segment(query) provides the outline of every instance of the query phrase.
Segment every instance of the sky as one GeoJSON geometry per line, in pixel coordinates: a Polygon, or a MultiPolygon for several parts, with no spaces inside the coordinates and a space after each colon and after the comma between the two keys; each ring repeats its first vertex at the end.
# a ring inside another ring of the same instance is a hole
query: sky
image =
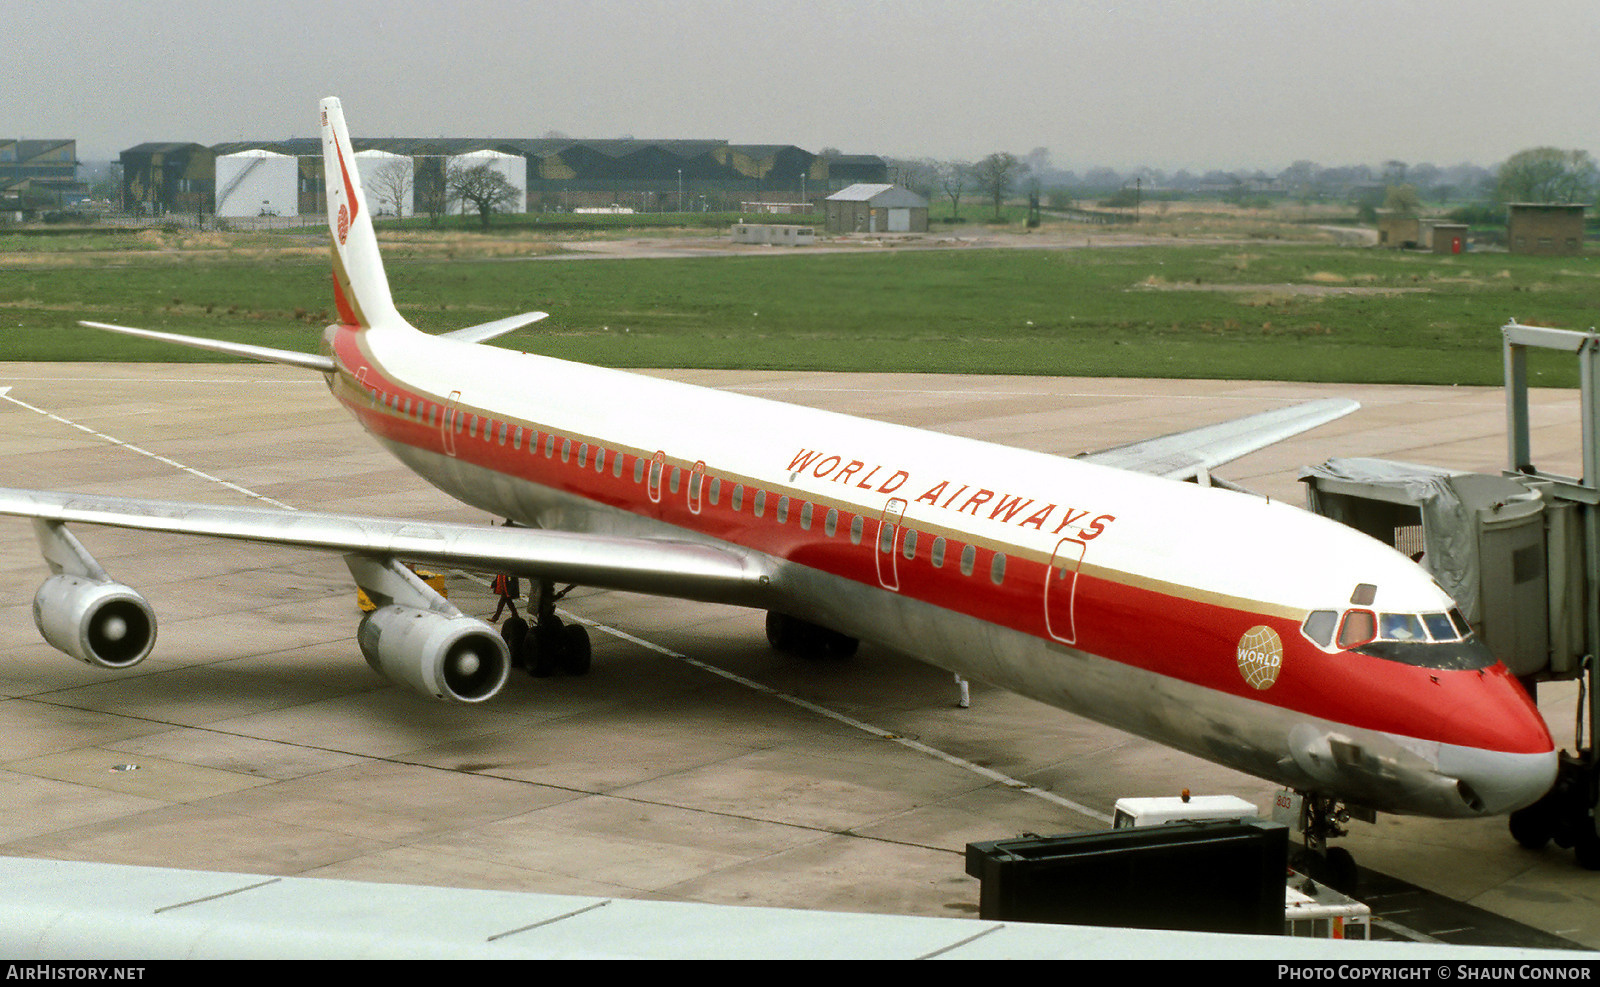
{"type": "Polygon", "coordinates": [[[215,142],[315,135],[317,100],[338,95],[356,137],[539,136],[553,130],[575,137],[709,138],[907,157],[973,160],[993,152],[1048,148],[1056,168],[1280,169],[1300,159],[1326,166],[1404,161],[1490,166],[1527,147],[1550,146],[1600,153],[1600,10],[1589,0],[1125,0],[1121,3],[1023,0],[632,0],[161,0],[6,0],[0,80],[0,138],[75,138],[80,160],[106,159],[145,141],[215,142]]]}

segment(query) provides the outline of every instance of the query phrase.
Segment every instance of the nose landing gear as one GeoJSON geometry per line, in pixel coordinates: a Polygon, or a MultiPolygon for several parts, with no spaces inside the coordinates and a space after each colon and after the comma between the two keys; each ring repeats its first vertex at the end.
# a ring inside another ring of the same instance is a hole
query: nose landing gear
{"type": "Polygon", "coordinates": [[[1335,799],[1313,793],[1292,792],[1285,790],[1280,792],[1275,807],[1274,818],[1293,825],[1303,833],[1303,847],[1291,852],[1290,864],[1297,871],[1346,895],[1354,895],[1359,883],[1359,870],[1352,854],[1343,847],[1328,847],[1328,840],[1349,834],[1346,825],[1352,817],[1367,818],[1361,809],[1350,807],[1335,799]]]}

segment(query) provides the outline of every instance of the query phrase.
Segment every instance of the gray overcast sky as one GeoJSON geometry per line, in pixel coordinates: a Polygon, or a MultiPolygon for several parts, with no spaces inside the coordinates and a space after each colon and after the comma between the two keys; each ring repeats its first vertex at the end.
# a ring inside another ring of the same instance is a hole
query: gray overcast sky
{"type": "Polygon", "coordinates": [[[218,141],[314,135],[316,99],[337,94],[358,136],[537,136],[552,128],[580,137],[713,138],[891,155],[963,158],[1048,146],[1057,167],[1280,168],[1300,158],[1330,165],[1401,161],[1491,164],[1538,144],[1600,151],[1600,9],[1593,0],[1125,0],[1121,3],[1023,0],[793,0],[389,0],[161,0],[8,0],[0,23],[7,38],[0,70],[0,137],[77,138],[80,159],[106,158],[146,140],[218,141]]]}

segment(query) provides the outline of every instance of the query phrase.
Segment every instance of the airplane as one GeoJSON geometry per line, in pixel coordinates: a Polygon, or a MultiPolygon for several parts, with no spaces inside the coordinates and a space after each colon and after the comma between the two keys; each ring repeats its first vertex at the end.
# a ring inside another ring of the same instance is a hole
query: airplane
{"type": "Polygon", "coordinates": [[[87,524],[255,541],[339,553],[375,606],[356,631],[359,649],[379,674],[441,702],[484,703],[505,687],[514,666],[538,675],[589,668],[588,631],[555,615],[560,585],[624,590],[763,609],[772,646],[800,654],[852,654],[862,639],[1301,792],[1306,845],[1321,854],[1352,811],[1463,818],[1506,813],[1534,802],[1553,785],[1558,758],[1546,724],[1520,684],[1477,638],[1448,595],[1411,559],[1353,529],[1211,477],[1214,467],[1355,410],[1354,401],[1316,401],[1069,459],[485,345],[546,316],[537,311],[434,336],[413,328],[394,307],[339,100],[320,103],[337,321],[315,355],[99,323],[84,325],[316,371],[365,430],[417,474],[460,501],[508,520],[507,526],[479,526],[32,490],[0,490],[0,513],[31,518],[51,575],[34,598],[35,623],[50,645],[107,670],[132,667],[154,648],[157,618],[145,599],[102,569],[66,525],[87,524]],[[441,564],[530,580],[530,622],[514,617],[499,627],[462,613],[401,563],[441,564]]]}

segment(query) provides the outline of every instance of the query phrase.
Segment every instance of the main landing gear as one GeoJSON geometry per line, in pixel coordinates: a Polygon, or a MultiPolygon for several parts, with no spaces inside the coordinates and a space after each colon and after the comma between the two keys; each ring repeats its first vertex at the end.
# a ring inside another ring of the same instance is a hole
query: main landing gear
{"type": "Polygon", "coordinates": [[[583,675],[589,671],[591,664],[591,644],[587,629],[580,624],[566,624],[555,614],[555,604],[575,587],[569,586],[557,593],[550,581],[539,581],[530,596],[532,624],[517,614],[513,603],[512,614],[501,624],[501,634],[510,649],[513,665],[536,677],[547,677],[558,671],[571,675],[583,675]]]}
{"type": "Polygon", "coordinates": [[[859,648],[859,640],[811,622],[769,610],[766,617],[766,633],[769,644],[777,651],[812,659],[828,657],[845,658],[852,657],[859,648]]]}
{"type": "Polygon", "coordinates": [[[1347,895],[1354,895],[1359,882],[1359,870],[1352,854],[1344,847],[1328,847],[1328,840],[1347,835],[1346,825],[1352,817],[1352,810],[1338,800],[1313,793],[1289,793],[1285,790],[1279,795],[1274,817],[1282,820],[1286,811],[1292,818],[1298,808],[1298,828],[1303,833],[1304,847],[1290,851],[1290,863],[1293,868],[1313,879],[1347,895]]]}
{"type": "Polygon", "coordinates": [[[1600,770],[1592,749],[1582,749],[1577,756],[1561,751],[1556,781],[1550,791],[1534,804],[1509,814],[1510,835],[1523,847],[1537,851],[1553,840],[1561,848],[1574,850],[1578,864],[1588,870],[1600,870],[1600,835],[1597,831],[1596,804],[1600,797],[1600,770]]]}

